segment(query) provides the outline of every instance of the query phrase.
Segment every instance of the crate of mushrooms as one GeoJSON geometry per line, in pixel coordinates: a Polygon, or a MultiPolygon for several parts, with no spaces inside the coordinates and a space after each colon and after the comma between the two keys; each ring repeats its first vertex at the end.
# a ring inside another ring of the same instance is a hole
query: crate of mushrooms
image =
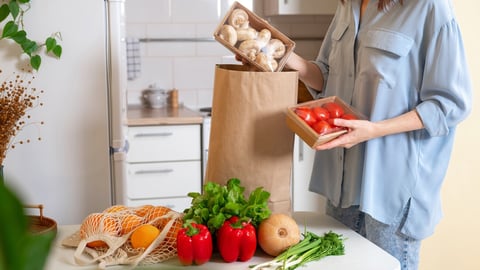
{"type": "Polygon", "coordinates": [[[262,71],[270,71],[268,72],[282,71],[288,57],[295,47],[295,43],[285,35],[271,25],[266,21],[239,3],[234,2],[222,21],[218,26],[214,33],[214,38],[234,53],[238,55],[262,71]]]}

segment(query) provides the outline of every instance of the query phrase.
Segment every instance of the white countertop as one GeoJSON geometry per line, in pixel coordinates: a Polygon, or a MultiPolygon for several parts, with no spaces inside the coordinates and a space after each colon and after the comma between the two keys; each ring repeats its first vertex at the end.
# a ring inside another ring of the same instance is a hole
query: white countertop
{"type": "MultiPolygon", "coordinates": [[[[302,232],[305,228],[305,223],[307,230],[320,235],[331,230],[336,233],[341,234],[346,238],[345,243],[345,255],[327,257],[315,262],[311,262],[300,269],[349,270],[400,270],[400,264],[396,259],[378,247],[361,236],[330,217],[322,214],[307,212],[300,212],[293,214],[302,232]]],[[[84,266],[79,266],[74,263],[74,249],[65,247],[61,245],[61,241],[78,230],[79,225],[58,226],[58,233],[46,265],[46,270],[55,270],[98,269],[98,265],[84,266]]],[[[255,264],[273,259],[257,249],[257,253],[252,259],[247,262],[224,263],[218,254],[214,254],[211,261],[205,264],[198,266],[189,266],[188,269],[229,270],[248,270],[250,265],[255,264]]],[[[185,270],[186,268],[180,264],[176,257],[162,263],[148,266],[140,266],[134,269],[181,269],[185,270]]],[[[108,269],[131,269],[126,266],[110,266],[106,268],[108,269]]]]}

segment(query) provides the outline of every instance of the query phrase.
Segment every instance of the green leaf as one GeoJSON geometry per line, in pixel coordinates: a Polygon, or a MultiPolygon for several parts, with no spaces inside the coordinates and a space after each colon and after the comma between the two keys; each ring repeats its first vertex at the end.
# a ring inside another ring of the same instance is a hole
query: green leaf
{"type": "Polygon", "coordinates": [[[62,54],[62,47],[60,45],[56,45],[52,50],[53,53],[56,57],[60,58],[62,54]]]}
{"type": "Polygon", "coordinates": [[[16,33],[17,33],[18,29],[18,25],[13,21],[10,21],[5,24],[2,34],[2,37],[10,37],[16,33]]]}
{"type": "Polygon", "coordinates": [[[14,267],[19,263],[15,262],[17,254],[18,241],[24,237],[24,233],[27,229],[27,220],[21,203],[14,193],[3,184],[0,184],[0,218],[2,221],[2,226],[0,226],[0,249],[3,255],[0,262],[1,269],[19,269],[14,267]]]}
{"type": "Polygon", "coordinates": [[[16,19],[19,13],[20,9],[19,4],[18,5],[17,1],[10,1],[8,5],[9,5],[10,13],[11,13],[13,18],[16,19]]]}
{"type": "Polygon", "coordinates": [[[28,3],[31,1],[29,0],[16,0],[19,2],[23,4],[28,3]]]}
{"type": "Polygon", "coordinates": [[[21,30],[17,32],[11,37],[16,43],[20,44],[24,43],[27,39],[26,36],[26,32],[23,30],[21,30]]]}
{"type": "Polygon", "coordinates": [[[43,266],[45,263],[53,241],[55,237],[55,231],[51,231],[47,233],[32,235],[34,234],[27,234],[27,236],[22,244],[22,253],[24,260],[22,260],[22,265],[20,269],[27,270],[33,270],[42,269],[38,266],[43,266]]]}
{"type": "Polygon", "coordinates": [[[31,56],[33,52],[36,52],[38,48],[37,42],[27,39],[22,43],[20,44],[23,50],[27,55],[31,56]]]}
{"type": "Polygon", "coordinates": [[[24,212],[23,205],[17,196],[9,189],[1,183],[0,188],[0,217],[2,225],[0,228],[0,269],[30,270],[43,269],[55,235],[53,231],[43,234],[33,234],[29,232],[28,225],[28,220],[24,212]]]}
{"type": "Polygon", "coordinates": [[[6,18],[7,18],[10,13],[10,10],[7,4],[2,4],[4,5],[0,6],[0,22],[1,22],[6,18]]]}
{"type": "Polygon", "coordinates": [[[49,37],[48,37],[45,42],[47,52],[50,52],[57,44],[57,42],[55,38],[49,37]]]}
{"type": "Polygon", "coordinates": [[[41,64],[41,57],[39,55],[35,55],[31,57],[30,62],[31,65],[33,69],[38,70],[41,64]]]}

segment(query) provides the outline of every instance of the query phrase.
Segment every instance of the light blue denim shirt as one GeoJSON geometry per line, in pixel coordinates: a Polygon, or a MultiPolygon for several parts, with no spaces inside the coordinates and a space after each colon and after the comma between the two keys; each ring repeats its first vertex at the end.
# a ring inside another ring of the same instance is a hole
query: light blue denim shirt
{"type": "Polygon", "coordinates": [[[425,129],[377,138],[349,149],[340,148],[324,151],[317,151],[309,190],[325,195],[334,205],[345,207],[358,204],[361,210],[369,214],[378,221],[389,224],[397,218],[410,199],[410,208],[406,222],[402,228],[402,232],[417,239],[422,239],[432,234],[442,215],[440,195],[440,189],[446,173],[453,145],[456,126],[467,117],[471,109],[472,89],[461,35],[450,0],[406,0],[403,5],[397,4],[384,11],[377,11],[378,0],[371,0],[359,24],[360,0],[347,0],[344,5],[340,3],[315,63],[322,69],[325,80],[324,90],[319,93],[310,89],[317,99],[326,96],[338,96],[372,121],[378,121],[398,116],[412,110],[416,109],[425,127],[425,129]]]}

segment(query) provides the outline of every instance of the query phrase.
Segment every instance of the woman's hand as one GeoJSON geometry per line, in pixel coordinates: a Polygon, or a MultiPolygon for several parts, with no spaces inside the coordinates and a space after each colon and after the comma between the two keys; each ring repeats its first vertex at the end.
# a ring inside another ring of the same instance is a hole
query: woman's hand
{"type": "Polygon", "coordinates": [[[348,128],[348,133],[344,134],[333,140],[316,147],[315,150],[325,150],[338,147],[350,148],[358,144],[374,138],[405,132],[407,132],[424,128],[423,123],[415,109],[399,116],[377,122],[373,122],[365,120],[347,120],[339,118],[334,119],[334,125],[348,128]]]}
{"type": "Polygon", "coordinates": [[[365,120],[347,120],[339,118],[334,119],[334,124],[340,127],[344,127],[348,129],[348,132],[342,135],[337,138],[326,143],[318,146],[314,149],[319,150],[325,150],[334,148],[339,147],[350,148],[358,144],[373,138],[377,137],[376,132],[376,124],[372,122],[365,120]]]}

